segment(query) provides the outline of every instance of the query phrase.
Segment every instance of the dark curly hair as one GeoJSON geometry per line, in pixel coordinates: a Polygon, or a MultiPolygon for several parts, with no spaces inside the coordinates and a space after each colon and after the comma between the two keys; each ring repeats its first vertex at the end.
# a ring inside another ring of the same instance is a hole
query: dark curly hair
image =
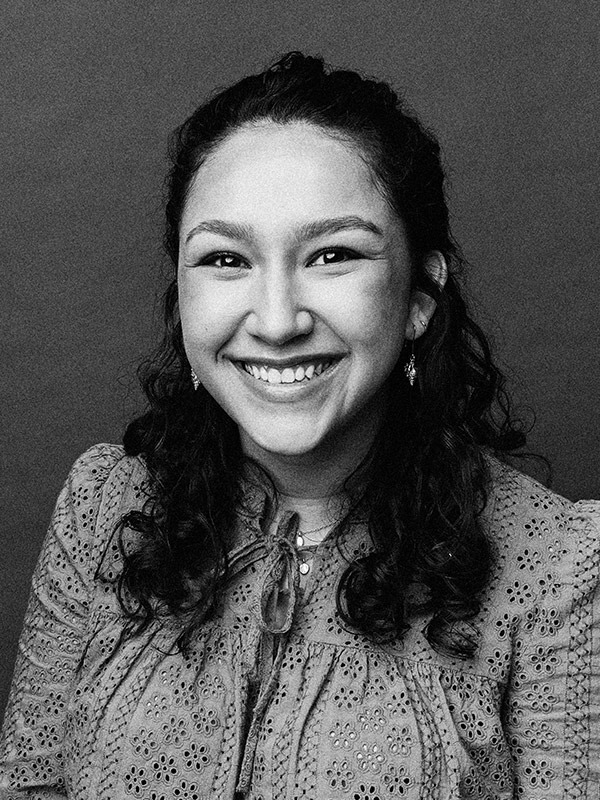
{"type": "MultiPolygon", "coordinates": [[[[208,155],[236,129],[265,119],[276,123],[307,122],[356,146],[372,170],[386,198],[405,225],[412,257],[413,285],[434,296],[438,306],[426,334],[414,343],[419,369],[416,386],[409,387],[399,361],[389,379],[389,402],[386,421],[359,472],[367,476],[358,499],[374,545],[372,554],[348,562],[337,592],[338,613],[345,624],[379,641],[402,635],[409,621],[408,586],[415,581],[427,588],[427,606],[432,616],[425,633],[433,648],[465,658],[475,653],[478,633],[469,622],[480,609],[479,597],[491,571],[492,555],[480,518],[486,503],[489,474],[487,453],[510,453],[526,443],[522,427],[512,420],[502,376],[493,363],[485,336],[469,315],[458,282],[462,261],[450,232],[439,145],[387,84],[366,79],[349,70],[327,70],[322,59],[290,52],[264,72],[244,78],[197,109],[173,135],[170,152],[172,164],[167,182],[165,249],[176,268],[179,248],[179,225],[191,182],[208,155]],[[441,293],[423,267],[425,255],[434,250],[443,253],[451,273],[441,293]]],[[[178,313],[176,276],[165,293],[165,339],[157,356],[143,366],[140,374],[150,408],[128,426],[124,438],[126,453],[143,456],[151,479],[152,495],[143,510],[129,513],[120,523],[124,568],[119,580],[122,606],[139,628],[161,613],[182,615],[182,648],[214,610],[228,578],[228,532],[235,528],[235,509],[242,502],[240,480],[245,463],[236,426],[202,386],[194,393],[178,313]],[[128,528],[141,534],[137,546],[127,545],[122,537],[128,528]]]]}

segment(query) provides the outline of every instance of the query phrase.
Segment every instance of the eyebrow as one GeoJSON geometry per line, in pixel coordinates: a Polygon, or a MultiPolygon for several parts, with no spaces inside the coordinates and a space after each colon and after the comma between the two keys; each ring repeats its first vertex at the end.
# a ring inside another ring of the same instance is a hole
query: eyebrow
{"type": "MultiPolygon", "coordinates": [[[[380,227],[373,222],[358,216],[346,216],[313,221],[302,224],[294,233],[294,238],[299,242],[310,240],[328,234],[336,233],[346,230],[358,229],[373,233],[381,238],[384,234],[380,227]]],[[[185,239],[186,244],[196,235],[203,232],[211,233],[242,241],[250,241],[256,237],[253,226],[215,219],[201,222],[190,230],[185,239]]]]}

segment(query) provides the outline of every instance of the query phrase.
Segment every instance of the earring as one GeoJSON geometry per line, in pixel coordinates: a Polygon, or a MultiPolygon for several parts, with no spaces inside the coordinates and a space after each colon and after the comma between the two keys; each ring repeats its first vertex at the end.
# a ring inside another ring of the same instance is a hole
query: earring
{"type": "Polygon", "coordinates": [[[417,375],[416,361],[415,356],[414,347],[414,343],[416,336],[416,328],[413,323],[413,334],[411,354],[409,359],[404,367],[404,371],[410,385],[413,386],[417,375]]]}
{"type": "Polygon", "coordinates": [[[191,371],[191,377],[194,389],[196,391],[200,385],[200,381],[192,368],[191,371]]]}

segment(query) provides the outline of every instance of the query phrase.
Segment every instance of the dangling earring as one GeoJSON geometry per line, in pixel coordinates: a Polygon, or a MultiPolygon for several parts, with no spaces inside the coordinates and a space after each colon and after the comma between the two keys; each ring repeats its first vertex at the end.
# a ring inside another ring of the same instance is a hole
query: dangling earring
{"type": "Polygon", "coordinates": [[[192,367],[191,372],[191,377],[194,389],[195,390],[199,389],[200,384],[200,380],[199,380],[192,367]]]}
{"type": "Polygon", "coordinates": [[[414,343],[416,336],[416,328],[413,323],[413,334],[411,354],[409,359],[407,363],[405,364],[404,369],[405,374],[409,382],[410,386],[413,386],[417,375],[416,361],[415,356],[414,347],[414,343]]]}

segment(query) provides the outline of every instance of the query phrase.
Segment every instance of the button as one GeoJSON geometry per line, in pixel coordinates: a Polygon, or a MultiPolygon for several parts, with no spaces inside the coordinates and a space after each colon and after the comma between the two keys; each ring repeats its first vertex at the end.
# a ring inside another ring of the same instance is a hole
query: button
{"type": "Polygon", "coordinates": [[[301,574],[304,575],[308,574],[310,570],[310,566],[308,563],[304,562],[302,564],[301,562],[299,569],[301,574]]]}
{"type": "Polygon", "coordinates": [[[304,544],[304,538],[302,535],[298,534],[296,538],[296,544],[298,547],[302,547],[304,544]]]}

